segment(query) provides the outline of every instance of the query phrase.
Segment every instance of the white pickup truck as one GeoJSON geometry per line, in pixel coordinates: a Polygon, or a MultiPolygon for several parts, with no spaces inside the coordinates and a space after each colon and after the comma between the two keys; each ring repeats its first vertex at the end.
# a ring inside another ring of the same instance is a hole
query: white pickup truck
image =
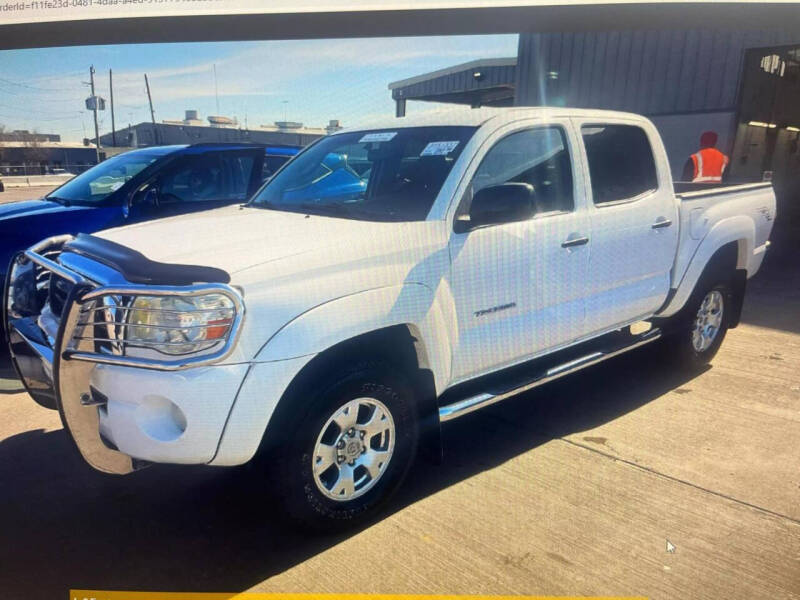
{"type": "Polygon", "coordinates": [[[387,121],[375,128],[339,132],[317,141],[288,163],[246,204],[84,235],[50,238],[12,260],[4,296],[10,350],[20,376],[36,401],[57,409],[82,455],[95,469],[120,475],[150,463],[239,465],[263,455],[263,472],[294,517],[321,526],[353,522],[375,511],[401,483],[420,445],[438,439],[440,424],[659,338],[688,364],[709,361],[740,314],[746,280],[760,268],[776,213],[774,193],[767,183],[675,193],[663,144],[650,120],[632,114],[567,109],[515,108],[467,110],[387,121]]]}

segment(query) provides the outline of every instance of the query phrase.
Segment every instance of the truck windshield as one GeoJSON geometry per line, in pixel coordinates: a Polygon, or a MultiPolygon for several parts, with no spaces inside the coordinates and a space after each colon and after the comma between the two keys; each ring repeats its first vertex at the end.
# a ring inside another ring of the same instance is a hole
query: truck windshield
{"type": "Polygon", "coordinates": [[[99,203],[125,184],[132,178],[163,155],[155,153],[132,152],[113,157],[78,175],[46,196],[47,199],[75,204],[94,204],[99,203]]]}
{"type": "Polygon", "coordinates": [[[416,127],[343,133],[324,138],[302,153],[276,174],[253,198],[252,205],[278,210],[337,216],[347,218],[384,221],[416,221],[425,220],[438,193],[465,145],[475,131],[476,127],[441,126],[437,127],[416,127]]]}

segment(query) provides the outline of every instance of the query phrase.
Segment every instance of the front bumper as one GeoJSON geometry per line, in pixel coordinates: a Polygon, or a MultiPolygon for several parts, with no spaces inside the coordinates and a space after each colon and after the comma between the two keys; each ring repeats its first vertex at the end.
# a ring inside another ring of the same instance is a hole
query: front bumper
{"type": "Polygon", "coordinates": [[[178,289],[155,286],[133,286],[101,267],[92,277],[46,257],[70,238],[65,236],[40,243],[14,259],[7,275],[4,293],[4,314],[12,361],[28,392],[41,404],[58,408],[63,423],[84,459],[97,470],[117,474],[130,473],[137,465],[136,460],[191,464],[207,463],[214,457],[239,387],[247,372],[249,364],[215,365],[211,363],[227,356],[236,338],[234,330],[221,352],[178,362],[163,362],[98,351],[95,334],[98,325],[89,319],[104,294],[207,293],[209,289],[234,295],[240,303],[238,293],[226,286],[183,286],[178,289]],[[42,298],[42,272],[52,273],[69,283],[56,317],[42,298]]]}
{"type": "Polygon", "coordinates": [[[96,407],[100,435],[107,442],[126,455],[150,462],[181,464],[207,464],[214,457],[237,392],[248,370],[248,364],[193,368],[178,372],[160,372],[121,366],[95,365],[90,374],[90,390],[104,402],[96,407]]]}

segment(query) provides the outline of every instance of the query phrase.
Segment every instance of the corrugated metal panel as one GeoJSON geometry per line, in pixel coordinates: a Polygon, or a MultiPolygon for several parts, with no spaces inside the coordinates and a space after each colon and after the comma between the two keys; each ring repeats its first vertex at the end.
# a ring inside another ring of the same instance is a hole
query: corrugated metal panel
{"type": "Polygon", "coordinates": [[[404,98],[408,99],[425,98],[438,95],[451,94],[474,90],[487,89],[499,86],[509,86],[514,84],[516,76],[516,66],[492,66],[466,70],[428,79],[405,86],[394,88],[392,92],[393,99],[404,98]],[[481,79],[477,79],[472,75],[477,69],[482,73],[481,79]]]}
{"type": "Polygon", "coordinates": [[[516,78],[516,105],[559,105],[614,109],[653,115],[706,111],[735,110],[744,50],[751,48],[800,43],[800,33],[773,31],[725,31],[706,29],[623,31],[567,33],[530,33],[520,34],[516,78]]]}

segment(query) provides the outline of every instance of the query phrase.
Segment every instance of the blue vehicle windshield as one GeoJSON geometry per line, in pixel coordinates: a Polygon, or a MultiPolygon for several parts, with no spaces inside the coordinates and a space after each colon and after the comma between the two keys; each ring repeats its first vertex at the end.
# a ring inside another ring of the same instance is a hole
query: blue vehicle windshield
{"type": "Polygon", "coordinates": [[[164,156],[163,153],[137,151],[118,155],[99,164],[72,179],[46,196],[46,198],[57,201],[63,201],[79,205],[84,204],[91,205],[100,203],[147,167],[160,158],[164,156]]]}
{"type": "Polygon", "coordinates": [[[336,134],[321,140],[300,154],[275,175],[254,197],[250,204],[272,209],[368,220],[407,221],[425,220],[439,191],[464,147],[475,131],[475,127],[440,126],[436,127],[415,127],[336,134]]]}

